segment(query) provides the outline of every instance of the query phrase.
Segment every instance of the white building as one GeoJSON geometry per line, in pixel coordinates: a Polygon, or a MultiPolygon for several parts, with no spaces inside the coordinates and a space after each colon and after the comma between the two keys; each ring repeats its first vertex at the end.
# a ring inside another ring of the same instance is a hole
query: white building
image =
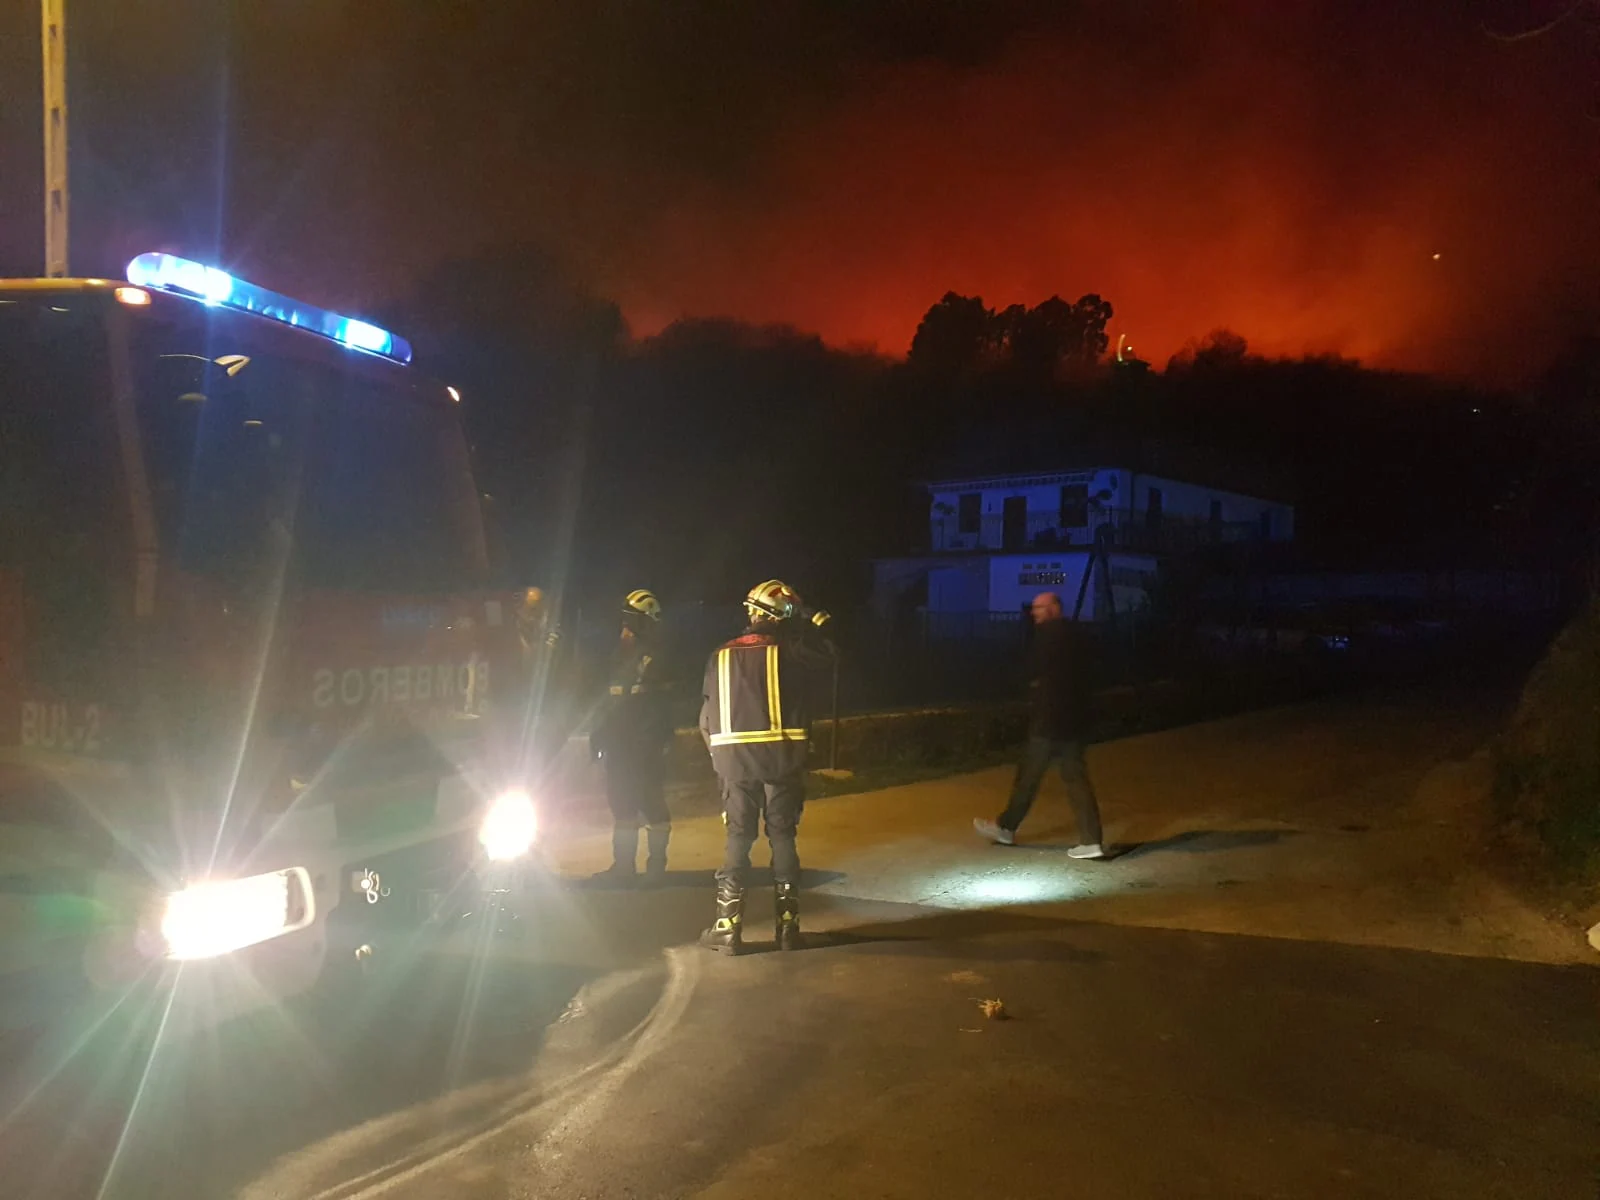
{"type": "Polygon", "coordinates": [[[1033,595],[1046,590],[1061,594],[1068,612],[1088,621],[1145,607],[1150,585],[1164,556],[1218,544],[1291,541],[1294,530],[1293,506],[1117,467],[1047,473],[982,477],[930,483],[929,553],[914,557],[879,560],[875,565],[875,605],[884,618],[913,604],[936,616],[1018,613],[1033,595]],[[1085,590],[1082,582],[1097,540],[1103,544],[1111,571],[1085,590]]]}

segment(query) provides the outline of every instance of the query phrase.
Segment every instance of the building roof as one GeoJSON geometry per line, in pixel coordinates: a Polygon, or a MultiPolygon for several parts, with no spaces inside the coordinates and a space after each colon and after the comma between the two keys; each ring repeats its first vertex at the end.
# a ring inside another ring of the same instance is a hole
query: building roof
{"type": "Polygon", "coordinates": [[[922,487],[991,482],[999,486],[1027,478],[1049,483],[1074,475],[1088,476],[1099,470],[1119,469],[1270,501],[1293,503],[1294,489],[1282,471],[1271,464],[1222,456],[1206,448],[1150,439],[1133,444],[1085,437],[1074,445],[1061,444],[1066,439],[1043,437],[1026,441],[1004,438],[969,447],[960,455],[937,464],[937,474],[930,473],[922,487]]]}
{"type": "Polygon", "coordinates": [[[925,481],[920,485],[931,490],[949,490],[957,487],[972,490],[979,490],[993,486],[1046,485],[1059,483],[1088,482],[1096,473],[1124,468],[1098,466],[1086,468],[1067,468],[1052,470],[997,473],[981,475],[964,475],[925,481]]]}

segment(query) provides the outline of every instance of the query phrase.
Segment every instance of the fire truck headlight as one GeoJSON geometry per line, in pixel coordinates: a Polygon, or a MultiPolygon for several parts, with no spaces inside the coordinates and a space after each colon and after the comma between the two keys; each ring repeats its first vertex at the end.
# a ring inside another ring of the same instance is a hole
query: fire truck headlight
{"type": "Polygon", "coordinates": [[[533,800],[526,791],[510,790],[499,795],[489,807],[479,831],[479,841],[490,860],[507,861],[515,859],[528,852],[536,839],[538,830],[537,812],[533,800]]]}
{"type": "Polygon", "coordinates": [[[204,881],[168,895],[160,925],[169,958],[187,960],[216,957],[308,927],[314,917],[314,896],[308,871],[298,867],[232,880],[204,881]]]}

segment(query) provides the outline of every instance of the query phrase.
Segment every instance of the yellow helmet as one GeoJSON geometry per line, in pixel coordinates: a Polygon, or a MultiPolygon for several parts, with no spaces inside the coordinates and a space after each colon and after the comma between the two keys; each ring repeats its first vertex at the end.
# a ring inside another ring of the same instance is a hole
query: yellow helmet
{"type": "Polygon", "coordinates": [[[797,592],[782,581],[774,579],[763,582],[750,590],[743,604],[752,620],[767,620],[782,621],[793,617],[803,604],[797,592]]]}
{"type": "Polygon", "coordinates": [[[654,620],[660,620],[661,606],[658,599],[653,592],[645,589],[639,589],[629,593],[625,600],[624,615],[640,614],[654,620]]]}

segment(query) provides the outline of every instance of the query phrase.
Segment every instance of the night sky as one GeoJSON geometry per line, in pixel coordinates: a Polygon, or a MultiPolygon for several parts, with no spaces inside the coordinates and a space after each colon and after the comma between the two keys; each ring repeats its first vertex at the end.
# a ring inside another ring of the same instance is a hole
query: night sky
{"type": "MultiPolygon", "coordinates": [[[[1534,27],[1568,0],[1321,0],[810,1],[524,0],[497,4],[412,0],[72,0],[75,268],[106,272],[152,244],[220,261],[259,282],[350,310],[377,308],[443,261],[499,247],[534,246],[554,254],[576,286],[619,301],[634,333],[647,336],[679,317],[721,315],[818,331],[830,342],[902,354],[923,311],[949,289],[1002,305],[1098,291],[1117,307],[1111,327],[1156,363],[1217,327],[1233,327],[1264,353],[1342,352],[1376,364],[1507,379],[1536,366],[1600,313],[1600,13],[1583,14],[1544,37],[1506,43],[1484,31],[1534,27]]],[[[0,123],[0,269],[20,274],[39,268],[36,6],[8,4],[0,62],[8,93],[0,123]]]]}

